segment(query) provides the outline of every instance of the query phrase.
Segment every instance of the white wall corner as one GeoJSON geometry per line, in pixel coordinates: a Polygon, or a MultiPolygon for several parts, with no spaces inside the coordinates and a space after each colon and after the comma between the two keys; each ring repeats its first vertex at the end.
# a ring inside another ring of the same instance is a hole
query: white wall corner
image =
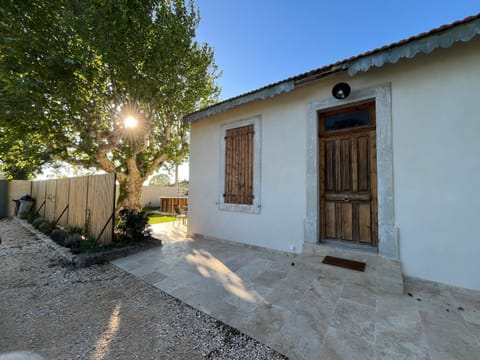
{"type": "Polygon", "coordinates": [[[318,222],[316,221],[311,221],[311,220],[307,218],[305,219],[304,220],[304,243],[312,244],[316,244],[317,242],[317,235],[316,235],[318,231],[318,222]]]}
{"type": "Polygon", "coordinates": [[[400,259],[399,248],[399,228],[391,226],[379,226],[379,254],[386,257],[394,259],[400,259]]]}
{"type": "Polygon", "coordinates": [[[316,107],[315,103],[311,103],[308,108],[307,119],[307,123],[306,160],[307,164],[306,169],[306,206],[307,204],[306,218],[304,221],[304,243],[316,244],[318,241],[318,210],[319,206],[318,201],[318,124],[316,112],[316,107]]]}

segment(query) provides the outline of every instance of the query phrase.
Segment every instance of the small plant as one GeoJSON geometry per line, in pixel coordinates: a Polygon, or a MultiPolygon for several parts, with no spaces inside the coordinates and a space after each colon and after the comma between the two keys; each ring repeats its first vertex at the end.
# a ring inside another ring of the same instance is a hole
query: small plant
{"type": "Polygon", "coordinates": [[[77,233],[78,234],[73,234],[66,237],[64,242],[66,247],[71,249],[72,254],[78,254],[80,251],[80,244],[83,238],[82,235],[77,233]]]}
{"type": "Polygon", "coordinates": [[[49,235],[53,229],[54,225],[54,222],[46,220],[45,220],[39,224],[38,229],[38,230],[47,235],[49,235]]]}
{"type": "Polygon", "coordinates": [[[91,218],[91,213],[90,209],[87,209],[86,213],[86,217],[83,230],[84,230],[83,234],[90,234],[91,218]]]}
{"type": "Polygon", "coordinates": [[[32,223],[32,226],[37,229],[39,228],[40,224],[41,224],[46,221],[45,220],[45,219],[41,217],[36,218],[32,223]]]}
{"type": "Polygon", "coordinates": [[[148,222],[149,218],[147,213],[143,211],[138,211],[126,208],[119,211],[119,219],[117,229],[120,239],[118,240],[127,242],[142,241],[150,237],[150,228],[148,222]]]}
{"type": "Polygon", "coordinates": [[[79,252],[82,253],[94,252],[102,249],[102,247],[97,243],[95,238],[90,236],[88,237],[82,237],[82,241],[80,243],[80,247],[79,252]]]}
{"type": "Polygon", "coordinates": [[[50,235],[51,239],[58,244],[62,246],[65,246],[65,241],[67,234],[64,229],[53,229],[50,235]]]}
{"type": "Polygon", "coordinates": [[[68,235],[79,234],[83,234],[83,228],[76,226],[67,225],[65,228],[65,230],[68,237],[68,235]]]}
{"type": "Polygon", "coordinates": [[[33,224],[34,221],[40,217],[41,216],[37,213],[32,211],[33,212],[29,212],[29,214],[28,214],[26,219],[29,223],[33,224]]]}
{"type": "Polygon", "coordinates": [[[145,206],[140,210],[143,212],[150,212],[158,209],[158,207],[154,207],[151,202],[148,202],[146,206],[145,206]]]}

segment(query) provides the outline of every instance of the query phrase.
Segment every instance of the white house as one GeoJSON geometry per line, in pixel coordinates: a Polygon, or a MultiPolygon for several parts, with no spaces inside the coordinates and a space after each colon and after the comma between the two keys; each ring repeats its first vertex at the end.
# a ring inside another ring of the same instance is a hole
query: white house
{"type": "Polygon", "coordinates": [[[400,259],[404,274],[473,289],[480,288],[480,14],[416,36],[264,87],[219,103],[186,116],[191,125],[189,233],[275,249],[299,253],[310,247],[346,244],[355,249],[376,251],[382,256],[400,259]]]}

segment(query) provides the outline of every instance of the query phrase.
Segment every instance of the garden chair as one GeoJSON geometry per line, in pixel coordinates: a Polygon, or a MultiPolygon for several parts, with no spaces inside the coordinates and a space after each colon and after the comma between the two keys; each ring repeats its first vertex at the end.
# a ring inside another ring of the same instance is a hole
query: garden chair
{"type": "Polygon", "coordinates": [[[179,206],[176,204],[173,205],[174,209],[174,219],[173,224],[175,224],[175,221],[179,220],[180,221],[181,219],[182,224],[185,224],[187,220],[187,213],[184,209],[184,211],[180,210],[179,206]]]}

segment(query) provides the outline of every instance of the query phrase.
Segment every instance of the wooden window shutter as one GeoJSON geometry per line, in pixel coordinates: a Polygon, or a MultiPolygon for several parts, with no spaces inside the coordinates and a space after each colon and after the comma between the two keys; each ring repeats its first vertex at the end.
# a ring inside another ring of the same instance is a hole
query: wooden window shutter
{"type": "Polygon", "coordinates": [[[226,130],[225,135],[225,166],[224,203],[228,203],[252,205],[254,197],[253,190],[253,165],[254,157],[253,153],[254,147],[254,125],[245,126],[226,130]]]}

